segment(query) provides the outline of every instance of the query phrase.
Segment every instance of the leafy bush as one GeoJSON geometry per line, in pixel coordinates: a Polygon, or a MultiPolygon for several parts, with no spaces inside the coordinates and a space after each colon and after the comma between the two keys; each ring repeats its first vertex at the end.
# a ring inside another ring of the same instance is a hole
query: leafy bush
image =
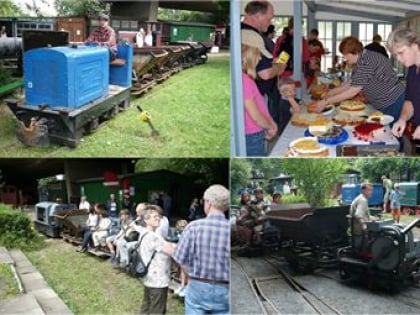
{"type": "Polygon", "coordinates": [[[303,203],[307,202],[306,197],[300,194],[296,195],[291,195],[291,194],[289,195],[283,195],[282,198],[282,203],[285,204],[290,204],[303,203]]]}
{"type": "Polygon", "coordinates": [[[27,214],[23,213],[4,204],[0,204],[0,246],[4,246],[10,248],[30,249],[39,248],[42,244],[42,238],[35,233],[32,223],[27,214]]]}
{"type": "Polygon", "coordinates": [[[10,69],[5,68],[1,62],[0,63],[0,86],[3,85],[10,83],[12,80],[12,73],[10,70],[10,69]]]}

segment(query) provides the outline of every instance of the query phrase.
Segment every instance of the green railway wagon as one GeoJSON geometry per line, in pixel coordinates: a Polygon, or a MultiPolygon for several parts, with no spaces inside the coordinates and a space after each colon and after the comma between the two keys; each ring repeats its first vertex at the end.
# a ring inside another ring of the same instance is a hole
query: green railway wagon
{"type": "Polygon", "coordinates": [[[400,191],[404,193],[405,194],[401,199],[401,205],[403,213],[408,214],[420,213],[419,208],[420,210],[420,182],[401,182],[400,184],[399,182],[400,190],[400,191]]]}
{"type": "Polygon", "coordinates": [[[202,192],[202,188],[195,185],[189,177],[173,172],[165,170],[139,173],[118,176],[119,182],[118,186],[113,186],[105,185],[103,178],[95,178],[78,181],[80,195],[86,195],[90,203],[98,202],[105,203],[109,200],[109,194],[114,193],[117,197],[117,201],[121,202],[124,188],[128,186],[130,191],[131,199],[134,203],[144,202],[152,202],[154,197],[161,192],[167,192],[172,199],[172,216],[184,216],[189,206],[192,199],[202,192]]]}
{"type": "Polygon", "coordinates": [[[183,22],[166,22],[167,26],[169,29],[169,42],[180,42],[184,41],[199,42],[204,42],[212,40],[212,36],[215,31],[215,25],[207,24],[203,23],[183,22]]]}

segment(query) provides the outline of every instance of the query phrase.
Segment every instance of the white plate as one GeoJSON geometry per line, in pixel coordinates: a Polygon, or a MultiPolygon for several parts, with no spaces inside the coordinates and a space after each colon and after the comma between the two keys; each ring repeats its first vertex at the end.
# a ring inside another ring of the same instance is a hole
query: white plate
{"type": "MultiPolygon", "coordinates": [[[[384,115],[380,118],[382,119],[378,122],[386,126],[387,125],[388,125],[394,121],[394,117],[390,115],[384,115]]],[[[372,122],[376,122],[378,121],[372,120],[372,117],[370,117],[365,121],[369,122],[374,123],[372,122]]]]}

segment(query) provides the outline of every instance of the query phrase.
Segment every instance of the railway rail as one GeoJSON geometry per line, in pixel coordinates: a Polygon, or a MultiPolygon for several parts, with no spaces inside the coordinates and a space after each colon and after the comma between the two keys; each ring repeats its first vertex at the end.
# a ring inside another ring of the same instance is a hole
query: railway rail
{"type": "Polygon", "coordinates": [[[235,300],[241,300],[242,304],[237,303],[232,308],[232,313],[251,313],[248,309],[242,309],[245,300],[246,307],[252,303],[250,295],[252,293],[254,299],[259,306],[259,310],[253,309],[252,313],[273,314],[303,313],[308,314],[332,314],[365,313],[414,314],[420,314],[420,282],[395,295],[381,291],[371,291],[357,285],[350,281],[344,282],[340,280],[337,269],[327,269],[319,268],[310,274],[295,273],[281,256],[274,254],[256,258],[232,257],[232,268],[237,271],[232,273],[232,279],[237,278],[239,268],[243,278],[242,282],[232,281],[237,286],[232,288],[232,292],[236,292],[235,300]],[[250,293],[245,293],[245,280],[250,293]]]}

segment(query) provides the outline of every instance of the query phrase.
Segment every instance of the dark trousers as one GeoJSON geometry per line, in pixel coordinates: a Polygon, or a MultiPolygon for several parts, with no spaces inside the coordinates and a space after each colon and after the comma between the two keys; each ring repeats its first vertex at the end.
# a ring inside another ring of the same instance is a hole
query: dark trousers
{"type": "Polygon", "coordinates": [[[141,308],[140,314],[166,314],[166,307],[168,291],[168,287],[164,288],[152,288],[144,286],[144,293],[141,308]]]}
{"type": "Polygon", "coordinates": [[[83,239],[81,247],[87,249],[89,241],[92,239],[92,231],[88,228],[86,228],[83,235],[83,239]]]}

